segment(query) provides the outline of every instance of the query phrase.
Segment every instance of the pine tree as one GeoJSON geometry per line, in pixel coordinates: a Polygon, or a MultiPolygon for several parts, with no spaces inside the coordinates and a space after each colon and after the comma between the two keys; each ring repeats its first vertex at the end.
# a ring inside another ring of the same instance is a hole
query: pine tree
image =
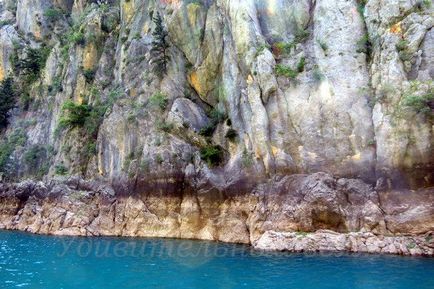
{"type": "Polygon", "coordinates": [[[26,48],[26,54],[25,58],[17,60],[15,64],[15,68],[18,72],[26,77],[29,82],[32,82],[36,80],[45,66],[45,64],[50,52],[50,48],[46,47],[40,48],[26,48]]]}
{"type": "Polygon", "coordinates": [[[15,98],[16,94],[14,90],[12,78],[8,77],[0,83],[0,128],[3,128],[7,126],[8,122],[8,113],[15,105],[15,98]]]}
{"type": "Polygon", "coordinates": [[[157,25],[153,33],[154,40],[152,43],[151,53],[153,68],[154,73],[161,78],[167,71],[167,64],[170,60],[168,53],[169,44],[167,43],[166,38],[168,34],[163,25],[163,20],[159,12],[156,13],[158,14],[154,17],[153,22],[157,25]]]}

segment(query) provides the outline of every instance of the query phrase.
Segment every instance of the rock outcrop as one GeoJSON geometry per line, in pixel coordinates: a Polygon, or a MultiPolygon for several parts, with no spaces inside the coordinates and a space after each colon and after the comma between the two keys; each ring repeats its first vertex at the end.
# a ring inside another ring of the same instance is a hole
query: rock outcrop
{"type": "Polygon", "coordinates": [[[68,174],[80,174],[92,179],[97,175],[110,180],[136,175],[139,166],[139,173],[162,172],[173,169],[183,173],[189,165],[206,166],[207,159],[200,160],[200,150],[219,145],[224,156],[215,168],[203,170],[213,178],[222,170],[228,175],[268,178],[274,174],[326,172],[340,177],[359,178],[370,183],[380,182],[386,189],[431,187],[432,183],[432,93],[433,7],[426,1],[334,1],[249,0],[245,1],[128,1],[2,0],[0,4],[0,80],[8,76],[15,77],[23,102],[11,114],[9,127],[3,133],[6,137],[20,131],[27,140],[6,157],[1,170],[11,178],[56,174],[56,166],[63,166],[68,174]],[[170,58],[167,74],[160,78],[153,74],[151,50],[155,25],[152,20],[157,11],[161,14],[168,37],[170,58]],[[61,129],[64,102],[89,105],[92,113],[83,124],[61,129]],[[49,53],[33,79],[22,75],[20,61],[27,58],[29,47],[49,53]],[[24,154],[39,145],[51,153],[39,156],[45,169],[41,172],[26,163],[24,154]],[[160,97],[160,105],[155,105],[155,97],[160,97]]]}
{"type": "Polygon", "coordinates": [[[17,184],[1,184],[0,189],[0,228],[21,230],[41,234],[99,236],[127,236],[189,238],[250,244],[260,249],[287,250],[295,251],[344,250],[363,252],[379,252],[400,254],[433,255],[434,208],[433,195],[428,192],[415,194],[409,191],[404,199],[399,195],[377,193],[368,185],[359,180],[335,179],[323,172],[311,175],[277,176],[268,182],[250,187],[239,184],[220,191],[213,186],[197,187],[193,189],[188,182],[167,184],[160,188],[157,183],[138,186],[132,195],[123,195],[121,189],[102,183],[85,181],[77,178],[58,180],[47,183],[24,182],[17,184]]]}
{"type": "Polygon", "coordinates": [[[378,253],[408,255],[419,255],[432,256],[434,251],[433,243],[432,241],[434,234],[430,233],[423,236],[403,237],[377,236],[371,233],[353,233],[341,234],[331,231],[321,230],[317,232],[309,234],[299,233],[279,233],[271,231],[266,232],[257,242],[254,246],[258,249],[265,250],[300,252],[311,252],[328,251],[332,252],[343,251],[362,253],[378,253]]]}
{"type": "Polygon", "coordinates": [[[255,244],[262,248],[291,248],[295,241],[292,232],[314,232],[318,230],[331,230],[340,234],[338,239],[324,232],[312,235],[316,245],[305,239],[299,246],[313,251],[322,240],[330,240],[332,247],[363,251],[366,243],[348,243],[351,238],[370,240],[386,251],[405,254],[431,254],[422,236],[433,230],[433,187],[434,19],[432,2],[419,0],[203,0],[199,1],[181,0],[151,1],[147,0],[0,0],[0,81],[11,77],[15,84],[15,108],[5,113],[8,121],[0,129],[1,224],[3,228],[54,234],[152,236],[206,239],[255,244]],[[155,73],[155,15],[161,15],[168,45],[167,71],[161,75],[155,73]],[[386,249],[402,239],[391,239],[381,245],[367,233],[406,239],[402,244],[415,244],[418,250],[386,249]],[[25,178],[44,181],[15,184],[25,178]]]}

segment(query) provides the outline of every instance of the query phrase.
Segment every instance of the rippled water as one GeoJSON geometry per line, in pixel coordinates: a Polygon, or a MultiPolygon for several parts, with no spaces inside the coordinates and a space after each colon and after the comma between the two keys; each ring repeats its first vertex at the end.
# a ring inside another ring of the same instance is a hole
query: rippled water
{"type": "Polygon", "coordinates": [[[0,231],[0,288],[141,288],[204,288],[208,289],[219,288],[301,288],[305,289],[336,288],[392,289],[397,288],[414,289],[434,289],[434,258],[420,258],[376,255],[325,254],[309,254],[265,253],[252,250],[245,246],[194,241],[170,240],[157,240],[114,238],[75,238],[39,236],[16,232],[0,231]]]}

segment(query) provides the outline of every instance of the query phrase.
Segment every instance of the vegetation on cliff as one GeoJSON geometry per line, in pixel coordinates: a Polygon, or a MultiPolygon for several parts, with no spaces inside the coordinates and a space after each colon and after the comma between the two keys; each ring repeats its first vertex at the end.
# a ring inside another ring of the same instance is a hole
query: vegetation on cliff
{"type": "Polygon", "coordinates": [[[164,27],[162,18],[160,13],[158,11],[153,20],[156,26],[154,31],[152,34],[154,38],[151,51],[152,56],[153,70],[155,74],[161,77],[167,72],[167,67],[169,60],[170,62],[170,57],[168,53],[169,45],[166,39],[168,36],[168,34],[164,27]]]}
{"type": "Polygon", "coordinates": [[[391,9],[392,2],[352,1],[296,1],[283,9],[266,0],[255,6],[251,1],[147,1],[67,1],[36,0],[20,2],[13,7],[0,5],[0,78],[6,83],[10,77],[14,85],[3,85],[0,112],[6,165],[17,178],[32,175],[31,166],[49,167],[47,175],[79,174],[87,177],[100,176],[110,179],[136,177],[143,163],[156,172],[187,173],[192,165],[200,177],[216,180],[223,176],[258,178],[279,174],[325,171],[329,173],[392,185],[404,178],[407,187],[417,188],[433,184],[430,169],[432,162],[432,61],[430,57],[432,32],[431,9],[426,1],[418,5],[404,1],[397,4],[400,9],[391,9]],[[17,145],[7,140],[16,131],[22,131],[27,141],[17,145]]]}
{"type": "Polygon", "coordinates": [[[9,113],[11,109],[15,106],[16,100],[16,92],[13,86],[13,79],[9,77],[1,82],[0,83],[0,128],[3,128],[7,126],[8,122],[9,113]]]}

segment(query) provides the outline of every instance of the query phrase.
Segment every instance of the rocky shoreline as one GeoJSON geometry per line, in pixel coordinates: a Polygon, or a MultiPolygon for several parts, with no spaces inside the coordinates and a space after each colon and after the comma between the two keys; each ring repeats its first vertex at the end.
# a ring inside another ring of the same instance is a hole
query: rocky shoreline
{"type": "Polygon", "coordinates": [[[0,96],[0,204],[0,228],[55,235],[157,237],[196,239],[247,244],[267,250],[312,251],[322,250],[390,253],[408,255],[433,255],[434,207],[433,99],[434,61],[434,6],[428,1],[414,0],[386,1],[302,0],[297,1],[245,0],[241,1],[205,0],[199,1],[0,0],[0,96]],[[164,50],[164,73],[154,65],[160,63],[156,52],[164,50]],[[20,183],[6,183],[1,180],[26,180],[20,183]]]}
{"type": "Polygon", "coordinates": [[[254,244],[254,248],[263,250],[278,251],[303,252],[318,252],[327,251],[336,252],[373,253],[406,255],[407,256],[434,256],[434,232],[429,232],[424,235],[418,236],[389,236],[375,235],[369,232],[338,233],[333,231],[321,230],[314,233],[286,232],[280,232],[268,231],[254,244]]]}
{"type": "Polygon", "coordinates": [[[103,182],[87,181],[74,177],[42,182],[27,181],[16,184],[0,183],[0,229],[18,230],[39,234],[81,236],[104,236],[159,237],[209,240],[234,243],[251,244],[255,249],[299,252],[328,251],[340,251],[434,256],[434,206],[432,190],[377,192],[369,185],[354,179],[337,179],[323,172],[310,175],[277,176],[268,182],[254,185],[248,193],[205,187],[193,190],[185,183],[173,183],[169,186],[149,191],[150,186],[146,186],[146,194],[139,189],[132,195],[121,194],[118,187],[103,182]],[[175,192],[172,187],[184,188],[175,192]]]}

